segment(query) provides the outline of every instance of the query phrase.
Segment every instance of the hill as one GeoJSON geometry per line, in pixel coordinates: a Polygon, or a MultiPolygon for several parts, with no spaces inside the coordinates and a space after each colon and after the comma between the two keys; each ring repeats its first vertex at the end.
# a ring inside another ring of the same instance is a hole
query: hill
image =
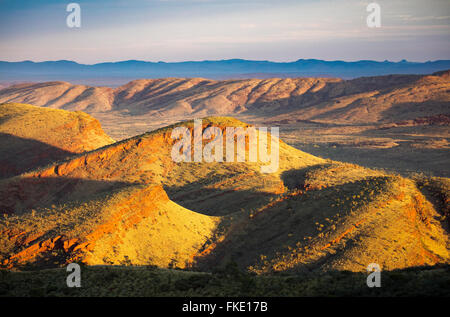
{"type": "Polygon", "coordinates": [[[159,120],[176,117],[216,115],[230,115],[242,114],[265,118],[269,116],[276,121],[296,122],[303,120],[339,124],[359,124],[396,122],[437,115],[448,115],[450,100],[448,71],[429,75],[394,75],[347,80],[322,78],[252,79],[218,81],[197,78],[189,79],[175,78],[135,80],[118,88],[94,87],[75,85],[64,82],[51,82],[35,84],[18,84],[0,90],[0,102],[28,102],[38,106],[71,110],[81,110],[94,114],[98,112],[110,112],[117,114],[148,117],[159,120]]]}
{"type": "Polygon", "coordinates": [[[97,120],[82,112],[74,112],[44,108],[24,104],[12,103],[0,104],[0,178],[17,175],[34,168],[45,165],[70,155],[95,149],[115,142],[105,134],[97,120]]]}
{"type": "MultiPolygon", "coordinates": [[[[336,270],[363,271],[370,262],[378,263],[386,270],[449,262],[447,222],[449,179],[408,179],[355,165],[325,160],[299,151],[280,141],[280,159],[278,172],[263,175],[259,170],[263,162],[221,163],[175,163],[171,158],[171,150],[175,140],[170,137],[173,127],[184,126],[192,130],[194,124],[190,121],[167,127],[68,158],[20,175],[0,181],[0,208],[6,214],[0,222],[1,239],[0,244],[2,266],[18,269],[23,266],[55,267],[74,260],[89,264],[156,265],[160,267],[194,268],[208,271],[234,260],[241,268],[253,272],[336,270]]],[[[216,126],[222,130],[230,126],[248,126],[236,119],[223,117],[203,118],[203,127],[216,126]]]]}
{"type": "Polygon", "coordinates": [[[361,78],[344,82],[319,92],[316,97],[315,101],[308,101],[299,109],[286,114],[279,115],[275,120],[285,119],[292,120],[311,120],[317,122],[348,124],[356,124],[396,122],[440,115],[450,115],[449,71],[424,76],[388,76],[368,78],[361,78]]]}

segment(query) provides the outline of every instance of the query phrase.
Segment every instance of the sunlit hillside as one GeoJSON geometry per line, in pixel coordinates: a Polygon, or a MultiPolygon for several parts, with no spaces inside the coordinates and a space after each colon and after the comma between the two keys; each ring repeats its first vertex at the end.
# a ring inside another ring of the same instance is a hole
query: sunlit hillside
{"type": "Polygon", "coordinates": [[[88,151],[115,142],[102,129],[99,122],[94,118],[82,112],[73,112],[55,109],[46,109],[25,104],[7,103],[0,105],[0,178],[17,175],[27,171],[73,154],[88,151]]]}
{"type": "MultiPolygon", "coordinates": [[[[432,179],[421,176],[411,179],[355,165],[325,160],[297,150],[280,141],[279,151],[280,155],[279,169],[273,173],[260,173],[263,162],[221,163],[188,162],[176,163],[171,159],[171,151],[176,140],[171,137],[172,128],[184,126],[193,131],[194,124],[190,121],[157,130],[58,161],[0,182],[0,207],[4,215],[0,222],[2,266],[10,268],[19,268],[28,265],[40,267],[56,267],[75,260],[89,264],[155,265],[162,268],[189,268],[207,271],[233,261],[243,270],[258,273],[281,271],[342,270],[363,271],[369,263],[377,263],[387,270],[400,269],[422,265],[446,264],[450,261],[448,239],[448,178],[432,179]]],[[[231,126],[248,127],[245,123],[226,117],[203,118],[203,128],[217,125],[222,131],[231,126]]]]}

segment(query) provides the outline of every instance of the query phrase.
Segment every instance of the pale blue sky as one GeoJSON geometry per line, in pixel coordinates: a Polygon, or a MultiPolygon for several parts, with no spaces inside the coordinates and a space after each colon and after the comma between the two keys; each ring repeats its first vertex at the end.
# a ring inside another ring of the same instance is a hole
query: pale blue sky
{"type": "Polygon", "coordinates": [[[450,58],[450,0],[378,0],[382,10],[382,28],[372,30],[366,26],[366,5],[373,1],[349,0],[142,0],[116,0],[80,1],[82,25],[80,29],[71,29],[66,26],[66,5],[72,1],[50,0],[0,0],[0,60],[14,61],[29,60],[37,61],[66,59],[84,63],[93,63],[134,59],[150,61],[164,61],[209,60],[239,58],[258,60],[291,61],[303,58],[313,58],[331,60],[402,60],[423,61],[450,58]]]}

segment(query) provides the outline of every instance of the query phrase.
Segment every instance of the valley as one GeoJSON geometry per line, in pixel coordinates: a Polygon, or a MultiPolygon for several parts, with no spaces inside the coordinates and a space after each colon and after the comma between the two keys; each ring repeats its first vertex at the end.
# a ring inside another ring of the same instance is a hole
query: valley
{"type": "MultiPolygon", "coordinates": [[[[449,116],[448,71],[426,76],[392,76],[345,81],[338,79],[282,79],[217,81],[198,79],[137,80],[118,88],[94,88],[59,82],[15,85],[0,90],[0,134],[2,168],[0,176],[0,262],[8,279],[17,280],[25,276],[13,272],[60,268],[74,261],[93,268],[135,267],[147,268],[162,279],[173,270],[184,270],[188,280],[217,278],[216,283],[223,283],[216,270],[231,270],[234,277],[259,285],[261,292],[268,295],[263,276],[307,276],[308,283],[322,283],[323,274],[334,276],[335,272],[353,272],[342,279],[359,279],[369,263],[378,263],[384,271],[402,275],[421,274],[421,268],[448,272],[449,255],[449,116]],[[210,127],[218,128],[225,135],[228,127],[280,127],[279,167],[274,173],[262,173],[263,161],[259,153],[256,162],[175,162],[170,154],[176,141],[171,135],[173,129],[182,127],[193,133],[197,118],[202,118],[201,132],[210,127]]],[[[135,272],[126,269],[123,276],[134,276],[135,272]]],[[[216,289],[205,290],[209,294],[216,294],[216,289]]],[[[161,289],[152,292],[168,295],[161,289]]]]}

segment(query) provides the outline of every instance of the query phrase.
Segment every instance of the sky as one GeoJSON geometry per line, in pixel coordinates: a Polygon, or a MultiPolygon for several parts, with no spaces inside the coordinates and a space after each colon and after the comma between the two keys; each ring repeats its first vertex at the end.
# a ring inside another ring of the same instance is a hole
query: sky
{"type": "Polygon", "coordinates": [[[370,13],[366,11],[367,5],[374,1],[348,0],[112,0],[85,0],[73,1],[79,4],[81,9],[81,28],[69,28],[66,23],[67,16],[66,7],[71,1],[55,0],[0,0],[0,61],[20,61],[71,60],[86,64],[127,60],[162,61],[169,62],[195,60],[214,60],[238,58],[254,60],[289,61],[312,58],[316,59],[353,61],[360,60],[423,61],[445,59],[450,59],[450,0],[376,0],[381,8],[381,28],[369,28],[365,20],[370,13]]]}

